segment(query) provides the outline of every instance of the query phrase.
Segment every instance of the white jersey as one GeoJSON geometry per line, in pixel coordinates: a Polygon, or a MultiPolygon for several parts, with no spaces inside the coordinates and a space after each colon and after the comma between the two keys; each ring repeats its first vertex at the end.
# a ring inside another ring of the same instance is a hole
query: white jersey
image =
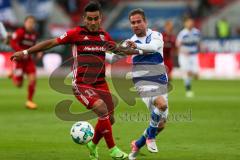
{"type": "Polygon", "coordinates": [[[179,50],[179,54],[184,53],[195,54],[199,52],[199,45],[201,37],[200,35],[200,31],[198,29],[194,28],[193,28],[190,30],[189,30],[185,28],[186,29],[181,30],[177,37],[177,42],[180,42],[179,50]]]}
{"type": "MultiPolygon", "coordinates": [[[[155,107],[154,102],[157,97],[161,95],[167,101],[167,94],[168,90],[167,88],[168,84],[168,80],[164,64],[163,57],[163,48],[164,44],[162,34],[158,32],[148,29],[145,37],[138,37],[134,34],[130,39],[130,41],[134,41],[137,45],[137,49],[146,51],[150,51],[147,55],[146,53],[139,55],[134,55],[132,60],[133,62],[133,68],[132,72],[133,81],[138,92],[144,102],[151,112],[155,107]]],[[[166,118],[168,114],[168,108],[164,113],[163,118],[166,118]]]]}
{"type": "Polygon", "coordinates": [[[162,95],[167,94],[166,85],[167,87],[168,80],[165,67],[164,65],[163,56],[163,46],[164,44],[162,34],[158,32],[148,29],[145,37],[138,37],[134,34],[130,39],[130,41],[134,41],[137,45],[137,49],[142,50],[149,51],[148,55],[147,53],[140,55],[134,55],[132,60],[133,62],[133,68],[132,73],[133,81],[138,91],[144,91],[148,90],[150,92],[146,92],[143,94],[147,93],[147,95],[140,95],[143,97],[151,97],[158,95],[162,95]],[[152,92],[150,95],[148,93],[152,92]],[[155,95],[154,94],[155,91],[155,95]]]}
{"type": "Polygon", "coordinates": [[[144,50],[148,50],[150,54],[146,55],[137,55],[133,56],[133,63],[141,62],[144,63],[152,62],[156,64],[163,64],[163,46],[164,44],[162,34],[156,31],[152,31],[151,29],[148,29],[145,37],[138,37],[135,35],[134,35],[129,39],[137,44],[137,49],[144,50]],[[153,57],[151,56],[156,55],[153,57]]]}
{"type": "MultiPolygon", "coordinates": [[[[143,66],[144,65],[146,67],[154,65],[156,65],[164,67],[163,56],[163,46],[164,44],[162,34],[158,32],[148,29],[145,37],[138,37],[135,35],[133,35],[130,39],[130,40],[135,42],[137,46],[137,49],[142,50],[149,51],[149,53],[148,54],[140,55],[134,55],[133,58],[133,64],[135,67],[139,65],[139,66],[143,66]]],[[[142,77],[144,73],[142,75],[139,69],[137,72],[133,67],[133,77],[142,77]]],[[[145,69],[144,67],[143,70],[145,69]]]]}

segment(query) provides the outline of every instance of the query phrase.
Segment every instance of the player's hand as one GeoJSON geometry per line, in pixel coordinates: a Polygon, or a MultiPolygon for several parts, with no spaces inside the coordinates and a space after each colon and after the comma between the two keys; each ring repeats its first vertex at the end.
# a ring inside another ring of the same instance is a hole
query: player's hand
{"type": "Polygon", "coordinates": [[[117,48],[117,44],[115,42],[111,41],[107,42],[106,42],[104,46],[106,49],[106,51],[111,51],[112,52],[116,50],[117,48]]]}
{"type": "Polygon", "coordinates": [[[135,42],[131,41],[126,41],[127,48],[128,47],[135,49],[137,48],[137,46],[135,42]]]}
{"type": "Polygon", "coordinates": [[[15,52],[10,58],[11,61],[16,61],[21,59],[25,56],[24,55],[22,51],[17,51],[19,52],[15,52]]]}
{"type": "Polygon", "coordinates": [[[36,59],[36,60],[40,60],[43,56],[43,52],[37,52],[36,59]]]}

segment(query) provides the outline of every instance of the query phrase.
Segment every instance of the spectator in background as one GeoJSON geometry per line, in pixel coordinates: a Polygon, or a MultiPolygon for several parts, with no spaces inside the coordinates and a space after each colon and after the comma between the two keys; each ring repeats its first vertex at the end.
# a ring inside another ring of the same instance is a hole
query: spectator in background
{"type": "Polygon", "coordinates": [[[231,28],[229,22],[225,19],[227,18],[222,18],[218,20],[216,24],[216,34],[217,38],[223,39],[231,37],[231,28]]]}
{"type": "Polygon", "coordinates": [[[200,0],[199,3],[197,10],[197,16],[200,17],[206,16],[211,10],[211,6],[208,0],[200,0]]]}
{"type": "Polygon", "coordinates": [[[53,5],[53,1],[51,0],[21,0],[21,1],[25,7],[26,11],[28,15],[34,15],[32,16],[36,17],[37,25],[37,30],[39,34],[40,38],[43,37],[46,32],[46,26],[51,10],[52,12],[53,5]]]}
{"type": "Polygon", "coordinates": [[[236,29],[236,36],[239,37],[240,37],[240,25],[238,25],[236,29]]]}
{"type": "Polygon", "coordinates": [[[69,13],[73,13],[77,11],[78,9],[77,5],[78,7],[78,0],[58,0],[56,1],[67,13],[71,14],[69,13]]]}
{"type": "Polygon", "coordinates": [[[184,17],[189,17],[196,18],[196,13],[193,6],[193,1],[191,0],[189,0],[185,3],[187,3],[186,6],[186,8],[184,12],[184,17]]]}
{"type": "Polygon", "coordinates": [[[223,7],[225,4],[225,0],[208,0],[209,3],[212,7],[217,9],[223,7]]]}
{"type": "Polygon", "coordinates": [[[7,0],[0,0],[0,21],[4,23],[4,24],[7,28],[11,28],[15,29],[14,26],[15,24],[16,26],[17,20],[12,10],[12,6],[11,1],[7,0]]]}
{"type": "Polygon", "coordinates": [[[70,18],[72,22],[72,26],[78,26],[82,19],[81,19],[84,12],[84,10],[83,6],[86,6],[87,3],[89,3],[89,0],[57,0],[57,3],[63,8],[67,15],[69,15],[70,18]]]}

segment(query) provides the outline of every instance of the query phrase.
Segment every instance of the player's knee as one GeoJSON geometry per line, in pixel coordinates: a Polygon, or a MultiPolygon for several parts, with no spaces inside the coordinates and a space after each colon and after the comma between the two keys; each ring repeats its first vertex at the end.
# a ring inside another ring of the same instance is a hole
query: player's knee
{"type": "Polygon", "coordinates": [[[108,114],[108,111],[105,103],[102,99],[98,99],[93,105],[95,111],[98,115],[99,116],[104,116],[108,114]]]}
{"type": "Polygon", "coordinates": [[[34,79],[29,81],[29,85],[35,85],[36,84],[36,80],[34,79]]]}
{"type": "Polygon", "coordinates": [[[159,109],[162,111],[166,111],[168,107],[166,103],[162,105],[161,105],[159,109]]]}
{"type": "Polygon", "coordinates": [[[166,120],[162,118],[158,126],[158,128],[164,128],[166,123],[166,120]]]}
{"type": "Polygon", "coordinates": [[[36,76],[34,75],[29,75],[28,77],[29,83],[35,83],[36,81],[36,76]]]}
{"type": "Polygon", "coordinates": [[[167,107],[167,103],[165,99],[164,98],[160,96],[161,97],[158,97],[155,101],[155,105],[158,109],[162,111],[166,111],[167,107]]]}
{"type": "Polygon", "coordinates": [[[159,133],[164,130],[165,126],[161,126],[163,127],[158,127],[157,130],[158,134],[159,133]]]}
{"type": "Polygon", "coordinates": [[[165,128],[166,120],[164,119],[162,119],[159,124],[158,127],[157,131],[158,129],[158,132],[160,132],[165,128]]]}

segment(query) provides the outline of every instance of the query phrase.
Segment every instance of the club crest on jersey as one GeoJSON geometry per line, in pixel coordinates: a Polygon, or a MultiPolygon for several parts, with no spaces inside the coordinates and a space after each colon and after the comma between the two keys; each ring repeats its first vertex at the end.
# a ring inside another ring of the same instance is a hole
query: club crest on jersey
{"type": "Polygon", "coordinates": [[[100,37],[102,41],[105,41],[105,36],[101,34],[100,33],[100,37]]]}
{"type": "Polygon", "coordinates": [[[17,37],[17,33],[13,33],[12,35],[12,39],[16,39],[17,37]]]}
{"type": "Polygon", "coordinates": [[[60,36],[61,41],[63,39],[67,36],[67,32],[64,33],[64,34],[60,36]]]}

